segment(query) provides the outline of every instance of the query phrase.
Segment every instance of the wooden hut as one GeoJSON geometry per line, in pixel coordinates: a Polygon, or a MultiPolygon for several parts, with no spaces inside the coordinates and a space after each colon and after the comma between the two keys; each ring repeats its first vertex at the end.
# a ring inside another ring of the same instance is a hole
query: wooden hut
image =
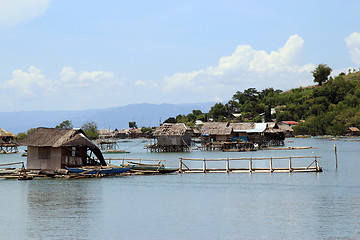
{"type": "Polygon", "coordinates": [[[73,167],[97,165],[101,165],[106,166],[106,164],[100,149],[88,139],[83,131],[79,129],[70,129],[46,128],[40,127],[19,143],[26,146],[27,146],[27,169],[32,170],[50,170],[55,171],[60,169],[64,169],[65,166],[73,167]]]}
{"type": "Polygon", "coordinates": [[[229,141],[231,140],[232,128],[228,122],[206,122],[202,125],[201,130],[201,134],[204,142],[214,142],[229,141]]]}
{"type": "Polygon", "coordinates": [[[0,128],[0,153],[14,153],[18,152],[17,146],[18,146],[14,141],[14,140],[16,136],[12,133],[2,128],[0,128]]]}
{"type": "Polygon", "coordinates": [[[191,143],[192,129],[183,123],[178,123],[174,124],[166,123],[156,129],[154,133],[154,137],[156,138],[156,143],[149,148],[153,151],[166,152],[182,152],[190,149],[191,143]]]}
{"type": "Polygon", "coordinates": [[[262,144],[264,147],[269,146],[283,146],[284,144],[284,140],[286,135],[286,131],[282,128],[280,127],[278,123],[272,122],[268,122],[266,128],[264,132],[264,137],[262,143],[262,144]]]}
{"type": "Polygon", "coordinates": [[[347,130],[347,135],[350,136],[357,136],[359,135],[359,131],[360,131],[357,127],[349,127],[347,130]]]}

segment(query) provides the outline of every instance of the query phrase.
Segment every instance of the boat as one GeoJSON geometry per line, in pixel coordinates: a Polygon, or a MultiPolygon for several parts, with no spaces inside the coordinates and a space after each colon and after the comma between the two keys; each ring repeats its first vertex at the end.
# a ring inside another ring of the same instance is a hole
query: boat
{"type": "Polygon", "coordinates": [[[71,173],[83,174],[90,175],[96,174],[113,175],[119,174],[123,173],[128,172],[134,167],[132,166],[125,167],[109,166],[96,167],[92,166],[74,167],[69,167],[65,166],[66,169],[71,173]]]}
{"type": "Polygon", "coordinates": [[[150,173],[148,174],[155,173],[159,173],[163,174],[167,173],[171,173],[175,172],[179,170],[179,168],[171,167],[166,167],[160,162],[154,164],[150,163],[145,163],[129,161],[125,164],[123,164],[124,167],[128,166],[132,166],[131,170],[129,171],[133,172],[150,173]]]}
{"type": "Polygon", "coordinates": [[[111,149],[103,151],[103,153],[107,154],[118,153],[131,153],[128,151],[116,149],[111,149]]]}
{"type": "Polygon", "coordinates": [[[0,168],[0,175],[3,175],[14,174],[16,170],[16,168],[0,168]]]}

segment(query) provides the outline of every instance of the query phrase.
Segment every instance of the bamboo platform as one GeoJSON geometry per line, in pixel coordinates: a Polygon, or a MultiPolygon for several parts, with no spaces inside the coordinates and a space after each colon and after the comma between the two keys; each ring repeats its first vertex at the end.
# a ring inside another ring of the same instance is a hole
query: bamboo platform
{"type": "Polygon", "coordinates": [[[318,163],[318,159],[322,157],[314,156],[296,156],[294,157],[270,157],[238,158],[209,159],[180,158],[179,167],[179,172],[182,173],[245,173],[266,172],[270,173],[277,172],[286,172],[290,173],[301,172],[322,172],[322,167],[318,163]],[[306,160],[311,163],[306,166],[302,167],[294,166],[293,163],[297,159],[306,160]],[[184,162],[202,162],[202,168],[191,168],[184,162]],[[236,162],[244,162],[248,162],[247,167],[231,167],[230,164],[236,162]],[[207,166],[210,162],[224,163],[224,168],[215,167],[211,168],[207,166]],[[255,167],[254,163],[261,161],[268,161],[268,167],[255,167]],[[287,167],[274,167],[274,162],[278,162],[280,161],[287,161],[287,167]]]}

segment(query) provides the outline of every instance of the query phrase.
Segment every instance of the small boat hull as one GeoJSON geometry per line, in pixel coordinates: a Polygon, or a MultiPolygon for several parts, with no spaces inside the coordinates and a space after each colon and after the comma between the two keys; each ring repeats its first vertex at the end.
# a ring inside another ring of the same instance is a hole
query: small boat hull
{"type": "Polygon", "coordinates": [[[113,175],[129,172],[132,167],[117,167],[99,168],[89,168],[83,167],[77,168],[65,167],[70,173],[84,174],[91,175],[100,173],[102,174],[109,175],[113,175]]]}

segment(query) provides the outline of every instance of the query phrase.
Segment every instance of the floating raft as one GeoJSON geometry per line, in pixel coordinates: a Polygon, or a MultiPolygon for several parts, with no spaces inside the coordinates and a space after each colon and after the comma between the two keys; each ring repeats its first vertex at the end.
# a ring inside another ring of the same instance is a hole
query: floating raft
{"type": "Polygon", "coordinates": [[[184,158],[180,158],[179,169],[180,173],[235,173],[248,172],[246,173],[262,172],[322,172],[322,168],[318,163],[318,159],[322,157],[314,156],[300,156],[296,157],[270,157],[272,158],[265,157],[243,158],[237,158],[215,159],[200,159],[184,158]],[[304,167],[294,166],[294,160],[299,159],[306,160],[311,163],[304,167]],[[243,162],[248,162],[247,167],[231,167],[231,163],[235,163],[236,162],[243,162]],[[284,161],[284,160],[288,162],[286,167],[275,167],[275,162],[284,161]],[[254,162],[268,162],[268,167],[256,167],[254,162]],[[196,163],[202,162],[202,168],[188,167],[188,165],[196,165],[196,163]],[[216,163],[216,167],[211,167],[207,166],[211,163],[216,163]],[[222,162],[226,165],[222,168],[217,166],[222,162]]]}

